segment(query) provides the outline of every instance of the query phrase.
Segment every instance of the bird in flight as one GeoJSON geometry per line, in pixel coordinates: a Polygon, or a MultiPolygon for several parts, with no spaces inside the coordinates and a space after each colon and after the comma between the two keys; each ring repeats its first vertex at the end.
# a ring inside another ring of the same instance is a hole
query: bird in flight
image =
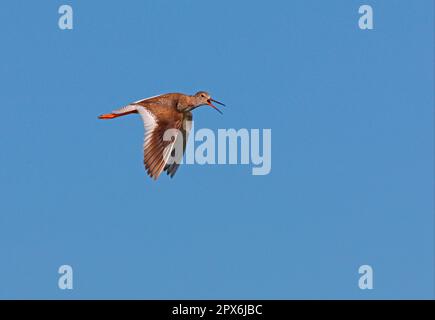
{"type": "Polygon", "coordinates": [[[144,162],[145,168],[149,176],[155,180],[159,177],[162,171],[166,171],[171,178],[175,175],[185,151],[187,141],[191,127],[192,121],[192,110],[203,105],[207,105],[222,113],[212,102],[225,106],[224,104],[211,98],[211,97],[206,91],[201,91],[193,95],[187,95],[179,93],[170,93],[152,97],[137,101],[112,112],[107,114],[100,115],[98,119],[111,119],[135,113],[139,113],[143,121],[145,129],[144,148],[144,162]],[[172,134],[170,140],[165,134],[169,129],[172,134]],[[174,150],[177,148],[183,149],[181,150],[174,150]]]}

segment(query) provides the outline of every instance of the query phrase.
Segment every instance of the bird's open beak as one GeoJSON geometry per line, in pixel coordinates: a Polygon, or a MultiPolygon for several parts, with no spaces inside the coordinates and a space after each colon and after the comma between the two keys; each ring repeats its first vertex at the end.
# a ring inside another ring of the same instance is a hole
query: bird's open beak
{"type": "Polygon", "coordinates": [[[213,99],[209,99],[207,102],[207,104],[216,110],[221,114],[223,114],[216,106],[211,103],[212,102],[214,102],[220,105],[224,106],[226,105],[218,101],[213,99]]]}

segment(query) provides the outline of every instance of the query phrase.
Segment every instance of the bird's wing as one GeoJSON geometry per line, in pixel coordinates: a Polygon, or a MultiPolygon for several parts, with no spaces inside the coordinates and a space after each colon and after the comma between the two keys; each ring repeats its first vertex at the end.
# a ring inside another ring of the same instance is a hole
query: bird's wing
{"type": "Polygon", "coordinates": [[[157,95],[150,97],[139,100],[133,103],[134,104],[139,104],[143,105],[149,103],[153,103],[157,102],[162,99],[164,99],[171,95],[172,94],[159,94],[161,95],[157,95]]]}
{"type": "Polygon", "coordinates": [[[136,104],[137,104],[145,102],[148,100],[150,100],[154,98],[160,97],[162,95],[156,95],[151,97],[145,98],[144,98],[133,103],[136,104]]]}
{"type": "Polygon", "coordinates": [[[151,105],[147,106],[137,105],[137,109],[143,120],[145,129],[144,148],[144,165],[150,177],[156,180],[159,176],[170,158],[177,140],[177,136],[181,134],[182,122],[182,116],[177,113],[166,112],[159,112],[157,116],[151,105]]]}
{"type": "Polygon", "coordinates": [[[192,113],[188,112],[183,119],[182,126],[180,129],[181,135],[177,135],[177,139],[174,146],[180,148],[180,145],[182,145],[182,152],[178,152],[175,156],[174,161],[171,163],[166,164],[164,169],[171,178],[174,176],[180,164],[186,149],[186,146],[192,125],[192,113]]]}

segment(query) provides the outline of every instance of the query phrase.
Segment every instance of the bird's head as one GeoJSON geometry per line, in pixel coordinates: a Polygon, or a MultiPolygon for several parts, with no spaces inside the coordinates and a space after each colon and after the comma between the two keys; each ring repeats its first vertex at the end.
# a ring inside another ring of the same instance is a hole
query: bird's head
{"type": "Polygon", "coordinates": [[[208,92],[203,91],[199,91],[194,95],[196,107],[202,106],[203,105],[207,105],[213,108],[222,114],[222,113],[216,106],[211,103],[214,102],[220,105],[225,106],[224,104],[216,100],[212,99],[208,92]]]}

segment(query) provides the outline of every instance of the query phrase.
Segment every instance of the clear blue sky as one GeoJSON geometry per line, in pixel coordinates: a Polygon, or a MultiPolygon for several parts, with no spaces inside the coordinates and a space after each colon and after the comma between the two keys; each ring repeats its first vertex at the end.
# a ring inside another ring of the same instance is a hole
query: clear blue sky
{"type": "Polygon", "coordinates": [[[262,299],[319,298],[434,298],[434,246],[433,59],[433,1],[319,1],[24,1],[8,1],[0,3],[0,100],[0,298],[143,298],[147,299],[254,298],[262,299]],[[228,105],[223,116],[206,107],[195,112],[195,128],[272,128],[272,173],[267,176],[252,176],[249,165],[206,166],[192,165],[181,167],[173,180],[163,176],[156,183],[147,178],[142,163],[143,126],[137,115],[108,122],[98,121],[96,116],[135,100],[160,93],[176,91],[190,93],[206,89],[228,105]],[[358,8],[362,3],[374,6],[375,31],[363,31],[358,28],[358,8]],[[74,31],[59,31],[57,9],[64,3],[74,6],[74,31]],[[74,267],[74,291],[59,291],[57,268],[65,263],[74,267]],[[358,289],[358,266],[369,263],[374,269],[374,290],[358,289]]]}

